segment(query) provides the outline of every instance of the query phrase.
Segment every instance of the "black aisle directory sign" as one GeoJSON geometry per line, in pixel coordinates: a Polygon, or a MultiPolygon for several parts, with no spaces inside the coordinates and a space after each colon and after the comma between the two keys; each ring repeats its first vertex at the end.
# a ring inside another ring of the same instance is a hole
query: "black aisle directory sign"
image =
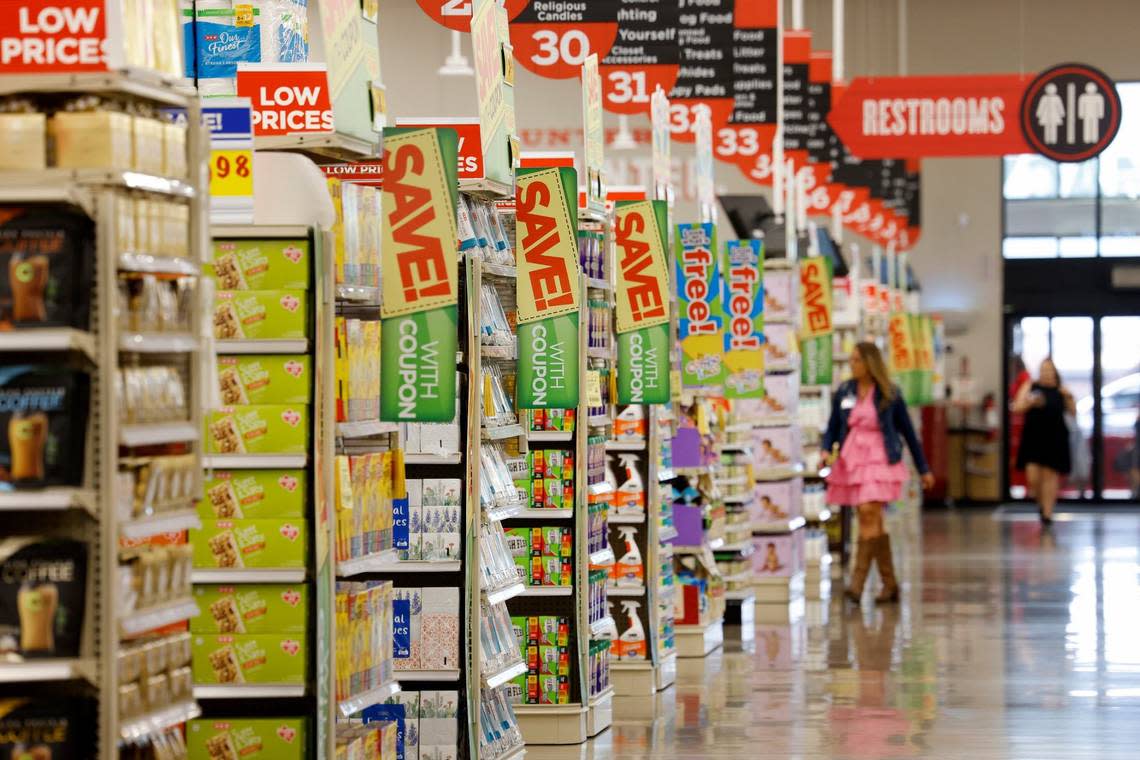
{"type": "Polygon", "coordinates": [[[698,4],[687,0],[683,2],[678,21],[678,40],[681,56],[680,68],[676,82],[670,93],[670,129],[673,139],[682,142],[694,142],[695,107],[706,106],[710,109],[714,136],[731,118],[734,102],[732,88],[732,44],[734,0],[701,0],[698,4]]]}
{"type": "Polygon", "coordinates": [[[603,106],[607,111],[624,114],[645,113],[649,112],[651,96],[659,85],[667,94],[677,82],[681,52],[678,42],[679,3],[674,0],[610,0],[617,8],[617,35],[607,55],[601,59],[599,69],[603,85],[603,106]]]}
{"type": "Polygon", "coordinates": [[[736,164],[751,179],[763,184],[771,183],[770,155],[777,125],[779,61],[779,0],[750,0],[737,5],[734,15],[732,77],[733,110],[729,123],[718,129],[714,137],[714,150],[717,159],[736,164]]]}
{"type": "Polygon", "coordinates": [[[811,47],[811,32],[802,30],[784,30],[783,92],[783,143],[785,156],[793,160],[797,167],[807,164],[808,139],[812,130],[807,115],[807,93],[811,47]]]}

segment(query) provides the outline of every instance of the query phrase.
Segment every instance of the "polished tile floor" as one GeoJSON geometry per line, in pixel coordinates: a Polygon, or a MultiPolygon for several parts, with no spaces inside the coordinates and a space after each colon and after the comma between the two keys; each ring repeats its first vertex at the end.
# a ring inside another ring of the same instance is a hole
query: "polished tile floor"
{"type": "Polygon", "coordinates": [[[1057,522],[1051,532],[1042,533],[1033,516],[976,511],[927,515],[900,558],[905,574],[904,600],[898,608],[844,608],[837,583],[831,602],[807,602],[781,623],[757,623],[752,643],[731,642],[705,660],[682,660],[676,685],[653,698],[616,699],[614,727],[580,748],[528,747],[528,760],[574,757],[611,758],[895,758],[1067,760],[1140,759],[1140,514],[1075,514],[1057,522]]]}

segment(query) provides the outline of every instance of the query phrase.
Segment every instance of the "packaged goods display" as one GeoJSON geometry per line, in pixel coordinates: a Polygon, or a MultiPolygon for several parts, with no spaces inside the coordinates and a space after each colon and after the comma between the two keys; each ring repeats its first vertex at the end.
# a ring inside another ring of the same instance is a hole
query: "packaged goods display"
{"type": "Polygon", "coordinates": [[[480,633],[480,650],[483,666],[488,671],[500,671],[520,659],[518,645],[510,616],[504,604],[495,604],[486,608],[480,633]]]}
{"type": "Polygon", "coordinates": [[[260,404],[262,405],[224,406],[213,410],[205,416],[206,452],[217,454],[299,454],[307,451],[309,443],[309,417],[310,407],[306,404],[260,404]]]}
{"type": "Polygon", "coordinates": [[[494,286],[485,282],[480,292],[482,321],[480,337],[481,343],[485,346],[515,346],[515,337],[511,325],[500,298],[494,286]]]}
{"type": "Polygon", "coordinates": [[[338,317],[335,323],[336,359],[336,405],[338,422],[372,420],[379,420],[381,376],[381,322],[377,320],[357,319],[338,317]]]}
{"type": "MultiPolygon", "coordinates": [[[[18,488],[48,486],[81,485],[84,475],[83,468],[75,465],[84,461],[89,397],[89,378],[86,373],[61,367],[11,365],[0,367],[0,427],[7,433],[0,436],[0,480],[18,488]]],[[[178,401],[177,393],[163,394],[168,401],[178,401]]]]}
{"type": "Polygon", "coordinates": [[[470,252],[478,252],[484,262],[508,266],[515,266],[513,234],[508,238],[503,215],[493,203],[476,199],[469,196],[461,195],[458,206],[458,227],[460,242],[459,249],[462,256],[470,252]]]}
{"type": "Polygon", "coordinates": [[[573,536],[570,527],[551,525],[550,526],[508,529],[506,539],[519,579],[530,586],[571,586],[573,581],[573,536]]]}
{"type": "MultiPolygon", "coordinates": [[[[335,457],[336,557],[341,560],[370,556],[395,547],[393,504],[396,494],[405,492],[402,459],[396,451],[378,453],[335,457]]],[[[449,526],[459,518],[444,511],[442,518],[431,512],[432,526],[437,528],[449,526]]],[[[439,540],[436,536],[447,531],[441,530],[432,535],[431,540],[439,540]]]]}
{"type": "Polygon", "coordinates": [[[308,240],[300,239],[229,239],[213,241],[212,260],[205,269],[215,282],[218,290],[230,291],[293,290],[304,290],[309,288],[311,260],[308,240]]]}
{"type": "Polygon", "coordinates": [[[311,400],[312,375],[310,357],[306,355],[229,355],[217,357],[218,385],[222,403],[227,406],[272,404],[277,405],[309,404],[311,400]]]}
{"type": "Polygon", "coordinates": [[[89,305],[94,267],[94,226],[89,218],[66,206],[45,205],[41,206],[0,206],[0,271],[7,275],[0,277],[0,327],[15,329],[42,327],[71,327],[87,330],[90,313],[89,305]]]}
{"type": "Polygon", "coordinates": [[[588,347],[608,351],[612,349],[611,339],[612,333],[612,320],[613,310],[609,303],[603,300],[591,300],[589,304],[588,321],[588,347]]]}
{"type": "Polygon", "coordinates": [[[196,0],[191,8],[183,8],[182,32],[187,52],[185,70],[179,73],[196,82],[199,93],[205,96],[235,95],[236,91],[236,71],[241,63],[299,63],[309,60],[309,23],[306,3],[293,0],[264,0],[256,4],[233,3],[228,0],[196,0]]]}
{"type": "Polygon", "coordinates": [[[190,721],[187,728],[187,743],[190,760],[235,760],[239,758],[255,758],[259,760],[303,760],[306,756],[308,725],[304,718],[201,718],[190,721]]]}
{"type": "Polygon", "coordinates": [[[117,304],[120,330],[127,333],[187,333],[192,330],[193,306],[196,297],[196,277],[175,277],[136,273],[121,273],[118,280],[117,304]]]}
{"type": "Polygon", "coordinates": [[[213,470],[204,481],[204,496],[198,503],[198,513],[203,520],[222,519],[288,518],[301,519],[304,514],[308,477],[304,470],[213,470]]]}
{"type": "Polygon", "coordinates": [[[0,543],[0,654],[17,659],[79,656],[86,608],[88,545],[79,541],[28,536],[4,538],[0,543]]]}
{"type": "Polygon", "coordinates": [[[516,559],[529,551],[529,544],[525,545],[521,537],[515,535],[515,529],[505,532],[499,521],[482,524],[480,531],[480,558],[481,588],[485,590],[499,589],[520,581],[530,584],[529,567],[516,559]]]}
{"type": "Polygon", "coordinates": [[[642,473],[645,469],[643,456],[632,451],[609,455],[609,465],[613,474],[614,493],[612,497],[613,514],[617,515],[644,518],[646,505],[646,487],[642,473]]]}
{"type": "Polygon", "coordinates": [[[264,585],[258,584],[225,586],[196,585],[193,592],[200,614],[191,619],[190,628],[192,633],[241,634],[250,633],[305,633],[308,616],[308,590],[305,585],[283,584],[264,585]]]}
{"type": "Polygon", "coordinates": [[[514,704],[568,704],[570,700],[570,684],[571,622],[568,617],[542,615],[538,616],[512,616],[511,621],[516,639],[521,643],[523,658],[527,665],[527,672],[515,678],[513,687],[506,690],[507,699],[514,704]]]}
{"type": "Polygon", "coordinates": [[[459,736],[458,723],[459,700],[457,691],[419,691],[406,689],[382,703],[368,708],[362,714],[363,725],[368,726],[377,721],[394,723],[396,727],[397,756],[408,760],[421,760],[453,758],[457,756],[459,736]]]}
{"type": "Polygon", "coordinates": [[[535,431],[572,432],[575,428],[575,410],[548,409],[544,410],[524,410],[529,420],[528,430],[535,431]]]}
{"type": "Polygon", "coordinates": [[[636,404],[618,406],[613,429],[615,439],[621,441],[635,441],[644,440],[648,434],[648,421],[645,405],[636,404]]]}
{"type": "Polygon", "coordinates": [[[493,365],[483,365],[483,415],[486,426],[501,426],[516,423],[516,415],[512,398],[506,391],[502,374],[498,367],[493,365]]]}
{"type": "Polygon", "coordinates": [[[125,520],[141,517],[147,517],[184,508],[197,501],[200,468],[196,458],[190,455],[170,455],[172,456],[132,457],[120,460],[120,468],[116,475],[115,492],[115,505],[119,518],[125,520]]]}
{"type": "Polygon", "coordinates": [[[188,597],[191,591],[191,572],[193,564],[192,546],[184,543],[169,543],[164,545],[154,541],[147,544],[122,550],[121,563],[118,567],[119,601],[119,614],[125,614],[141,609],[151,608],[170,601],[188,597]]]}
{"type": "Polygon", "coordinates": [[[591,625],[603,623],[608,614],[607,603],[607,581],[611,571],[605,567],[591,567],[588,577],[587,599],[588,621],[591,625]]]}
{"type": "Polygon", "coordinates": [[[188,406],[189,401],[181,372],[174,366],[154,366],[150,367],[128,367],[118,370],[117,387],[121,401],[121,423],[149,423],[186,420],[189,416],[188,406]]]}
{"type": "Polygon", "coordinates": [[[605,279],[604,245],[605,235],[601,230],[579,229],[578,234],[578,245],[580,265],[584,274],[588,277],[598,279],[605,279]]]}
{"type": "Polygon", "coordinates": [[[459,647],[459,589],[452,587],[399,588],[395,588],[392,606],[396,628],[393,643],[394,666],[397,671],[437,670],[450,670],[458,667],[459,647]]]}
{"type": "Polygon", "coordinates": [[[393,601],[396,597],[391,581],[370,581],[361,583],[338,582],[336,586],[335,611],[336,615],[336,700],[341,701],[376,688],[394,678],[396,664],[393,642],[393,601]]]}
{"type": "Polygon", "coordinates": [[[305,566],[308,541],[308,526],[303,519],[285,517],[281,518],[218,520],[201,520],[201,528],[191,530],[194,568],[301,568],[305,566]]]}
{"type": "Polygon", "coordinates": [[[439,456],[455,455],[460,449],[460,430],[457,420],[447,423],[401,423],[401,439],[404,443],[404,450],[406,454],[425,454],[439,456]]]}
{"type": "Polygon", "coordinates": [[[301,290],[261,290],[237,291],[219,290],[215,295],[213,323],[215,338],[223,340],[261,339],[302,339],[308,336],[308,293],[301,290]]]}
{"type": "MultiPolygon", "coordinates": [[[[604,366],[598,369],[591,369],[590,373],[596,373],[596,379],[600,393],[600,403],[592,403],[587,406],[587,415],[592,418],[609,416],[611,405],[611,384],[612,376],[608,367],[604,366]]],[[[606,354],[612,354],[607,348],[606,354]]]]}
{"type": "Polygon", "coordinates": [[[462,481],[456,479],[408,479],[407,484],[408,510],[408,548],[400,550],[400,560],[439,561],[457,559],[460,555],[460,514],[462,481]]]}
{"type": "Polygon", "coordinates": [[[523,495],[529,509],[571,509],[574,504],[574,456],[571,452],[553,449],[535,449],[528,452],[526,459],[529,471],[529,477],[519,478],[514,481],[517,491],[523,495]]]}
{"type": "Polygon", "coordinates": [[[235,684],[250,683],[273,684],[305,684],[307,676],[307,644],[305,635],[263,633],[259,634],[193,634],[193,675],[195,684],[235,684]]]}
{"type": "Polygon", "coordinates": [[[614,549],[616,558],[610,574],[610,585],[617,587],[626,587],[639,588],[645,586],[646,572],[641,546],[644,542],[643,531],[644,526],[636,524],[616,524],[610,526],[610,544],[614,549]]]}
{"type": "Polygon", "coordinates": [[[516,480],[515,473],[519,468],[510,464],[515,458],[507,455],[502,444],[481,445],[480,452],[480,495],[481,503],[484,508],[504,507],[519,505],[521,498],[530,493],[530,488],[524,488],[525,482],[516,480]]]}
{"type": "Polygon", "coordinates": [[[183,632],[169,635],[149,636],[131,641],[119,649],[116,662],[119,686],[118,705],[120,714],[125,718],[131,718],[150,712],[154,712],[191,698],[193,680],[191,672],[192,645],[191,634],[183,632]]]}
{"type": "Polygon", "coordinates": [[[480,736],[479,740],[480,752],[492,757],[501,756],[523,744],[523,737],[506,693],[514,684],[508,684],[507,688],[497,690],[484,694],[480,704],[480,736]]]}

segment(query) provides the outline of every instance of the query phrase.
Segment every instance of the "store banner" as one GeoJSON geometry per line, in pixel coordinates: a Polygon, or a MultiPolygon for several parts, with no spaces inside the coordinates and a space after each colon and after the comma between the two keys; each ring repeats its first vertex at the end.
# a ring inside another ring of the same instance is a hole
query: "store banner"
{"type": "Polygon", "coordinates": [[[448,128],[456,131],[458,138],[458,178],[463,179],[485,179],[484,158],[482,149],[481,126],[477,117],[450,117],[448,118],[398,118],[395,126],[410,128],[448,128]]]}
{"type": "Polygon", "coordinates": [[[909,404],[914,403],[916,398],[915,389],[915,351],[909,315],[902,313],[895,313],[890,316],[888,324],[889,354],[889,369],[894,381],[901,389],[904,399],[909,404]]]}
{"type": "Polygon", "coordinates": [[[671,350],[669,315],[670,308],[667,252],[668,207],[666,201],[620,201],[616,203],[614,228],[617,277],[615,331],[617,335],[618,362],[617,371],[617,399],[619,404],[664,404],[670,401],[669,361],[671,350]]]}
{"type": "Polygon", "coordinates": [[[702,108],[697,110],[694,130],[695,142],[696,188],[697,201],[702,221],[710,221],[715,220],[717,213],[716,205],[715,170],[712,141],[713,130],[710,110],[702,108]]]}
{"type": "Polygon", "coordinates": [[[0,69],[5,75],[30,74],[96,72],[108,70],[108,54],[115,53],[122,57],[122,39],[115,50],[109,50],[108,28],[106,0],[71,0],[65,3],[54,0],[20,0],[0,3],[0,69]]]}
{"type": "Polygon", "coordinates": [[[814,256],[800,261],[800,321],[801,382],[805,385],[830,385],[833,381],[833,358],[832,345],[833,321],[832,262],[828,257],[814,256]]]}
{"type": "Polygon", "coordinates": [[[382,190],[382,251],[381,360],[384,372],[381,385],[381,420],[399,422],[450,422],[455,418],[458,323],[457,136],[453,129],[384,129],[384,182],[382,190]]]}
{"type": "Polygon", "coordinates": [[[586,190],[587,206],[597,208],[604,208],[606,193],[604,154],[605,135],[603,121],[602,88],[597,55],[589,55],[581,69],[583,122],[584,134],[584,166],[586,177],[586,190]]]}
{"type": "Polygon", "coordinates": [[[680,7],[676,0],[611,0],[617,7],[617,31],[614,44],[599,63],[604,92],[603,104],[606,111],[621,114],[649,113],[652,95],[658,88],[668,92],[676,82],[679,73],[682,52],[677,43],[680,7]]]}
{"type": "Polygon", "coordinates": [[[238,63],[236,87],[238,96],[250,99],[253,110],[254,136],[281,136],[299,134],[326,133],[334,131],[334,119],[327,74],[324,64],[258,64],[238,63]]]}
{"type": "Polygon", "coordinates": [[[210,134],[210,158],[209,211],[211,224],[252,224],[254,215],[253,182],[253,136],[251,104],[246,98],[212,98],[204,102],[201,109],[202,119],[210,134]]]}
{"type": "Polygon", "coordinates": [[[724,331],[725,317],[721,300],[720,268],[716,245],[716,228],[712,223],[691,224],[677,224],[675,249],[677,293],[680,307],[679,336],[682,351],[681,362],[682,383],[687,388],[722,389],[725,381],[724,351],[724,331]]]}
{"type": "Polygon", "coordinates": [[[764,248],[760,239],[726,241],[725,246],[725,269],[723,301],[728,321],[724,337],[725,366],[726,370],[725,398],[761,398],[765,395],[764,378],[764,295],[763,272],[764,248]]]}
{"type": "Polygon", "coordinates": [[[471,26],[472,37],[471,42],[474,62],[484,176],[490,180],[510,185],[513,178],[514,159],[513,148],[514,116],[513,87],[507,81],[505,65],[510,59],[506,40],[501,37],[500,15],[503,11],[494,0],[476,0],[471,26]]]}
{"type": "Polygon", "coordinates": [[[751,0],[736,5],[731,40],[735,52],[732,59],[732,80],[733,110],[728,124],[718,128],[715,137],[716,159],[736,165],[747,175],[763,158],[769,163],[777,125],[778,101],[778,79],[780,75],[779,42],[780,0],[751,0]]]}
{"type": "Polygon", "coordinates": [[[670,127],[673,140],[684,143],[692,143],[695,139],[696,115],[704,107],[709,111],[714,134],[730,121],[734,107],[733,78],[733,61],[734,53],[733,36],[734,0],[701,0],[699,8],[687,8],[680,14],[677,42],[681,50],[681,67],[675,84],[668,94],[670,101],[670,127]]]}
{"type": "Polygon", "coordinates": [[[785,160],[792,160],[797,168],[806,165],[808,160],[808,140],[814,128],[809,120],[807,96],[811,50],[811,32],[804,30],[785,30],[783,32],[783,56],[782,67],[783,89],[783,115],[782,134],[785,160]]]}
{"type": "Polygon", "coordinates": [[[577,172],[571,168],[519,168],[516,179],[517,311],[519,358],[516,389],[519,408],[574,409],[579,403],[579,329],[581,281],[577,244],[577,172]]]}
{"type": "Polygon", "coordinates": [[[581,68],[588,56],[595,54],[601,59],[606,57],[617,39],[619,25],[617,20],[620,4],[611,0],[582,2],[551,3],[547,0],[530,0],[516,13],[510,13],[510,36],[515,59],[526,69],[544,78],[557,79],[579,78],[581,68]]]}

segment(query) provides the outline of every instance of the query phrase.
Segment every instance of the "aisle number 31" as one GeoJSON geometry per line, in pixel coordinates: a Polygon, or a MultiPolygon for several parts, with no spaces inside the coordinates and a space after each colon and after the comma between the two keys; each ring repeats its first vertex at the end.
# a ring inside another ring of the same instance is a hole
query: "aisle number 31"
{"type": "Polygon", "coordinates": [[[210,170],[210,196],[253,196],[252,150],[215,150],[211,151],[210,170]]]}

